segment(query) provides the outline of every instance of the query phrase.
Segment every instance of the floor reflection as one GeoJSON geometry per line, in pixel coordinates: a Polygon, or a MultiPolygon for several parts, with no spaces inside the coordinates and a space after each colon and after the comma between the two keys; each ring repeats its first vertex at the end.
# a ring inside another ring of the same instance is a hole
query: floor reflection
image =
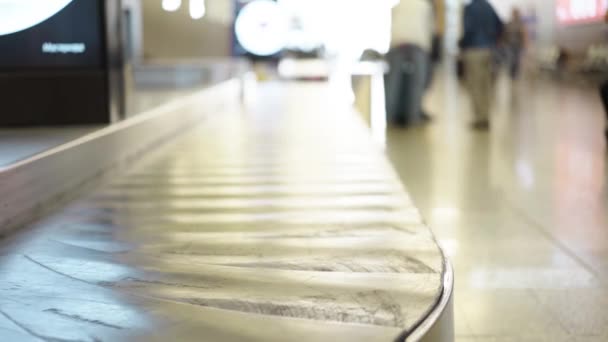
{"type": "Polygon", "coordinates": [[[389,130],[388,151],[413,199],[454,261],[456,272],[456,324],[458,341],[485,340],[489,337],[511,341],[534,340],[571,341],[583,337],[590,341],[605,341],[608,337],[608,316],[606,312],[608,293],[608,202],[606,198],[606,149],[603,136],[604,116],[596,90],[589,86],[569,84],[540,79],[524,79],[514,83],[502,76],[497,87],[497,107],[492,118],[493,127],[490,133],[469,131],[470,113],[466,94],[449,71],[442,70],[427,100],[427,105],[436,117],[432,125],[406,130],[389,130]]]}

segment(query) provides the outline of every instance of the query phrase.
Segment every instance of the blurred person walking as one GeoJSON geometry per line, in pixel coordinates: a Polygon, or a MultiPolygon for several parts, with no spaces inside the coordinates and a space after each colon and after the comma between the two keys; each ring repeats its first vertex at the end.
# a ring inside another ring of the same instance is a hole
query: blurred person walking
{"type": "Polygon", "coordinates": [[[504,41],[509,73],[512,79],[517,79],[520,73],[522,54],[527,44],[527,32],[525,24],[522,18],[521,11],[517,8],[513,8],[511,20],[507,24],[505,28],[504,41]]]}
{"type": "Polygon", "coordinates": [[[474,129],[485,130],[490,128],[489,117],[493,100],[494,84],[493,72],[495,67],[494,59],[496,48],[504,30],[504,25],[493,7],[485,0],[474,0],[465,7],[463,20],[464,34],[460,42],[460,46],[463,52],[463,57],[465,84],[469,91],[475,118],[472,125],[474,129]]]}
{"type": "Polygon", "coordinates": [[[430,118],[422,110],[422,102],[425,90],[430,82],[430,55],[434,30],[433,8],[429,0],[402,0],[393,8],[392,15],[391,47],[386,57],[390,70],[385,80],[386,86],[386,100],[387,114],[389,121],[403,126],[426,121],[430,118]]]}

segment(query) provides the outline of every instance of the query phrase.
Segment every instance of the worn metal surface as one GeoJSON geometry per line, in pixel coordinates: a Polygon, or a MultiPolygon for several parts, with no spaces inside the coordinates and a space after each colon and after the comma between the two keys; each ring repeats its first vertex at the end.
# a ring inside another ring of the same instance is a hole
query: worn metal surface
{"type": "Polygon", "coordinates": [[[327,88],[321,85],[272,85],[260,90],[258,103],[238,113],[216,116],[138,164],[129,172],[0,246],[0,340],[95,341],[143,340],[204,341],[278,341],[295,340],[318,341],[390,341],[415,325],[432,310],[442,292],[442,257],[430,231],[426,228],[383,155],[374,147],[364,126],[344,107],[338,106],[327,88]]]}
{"type": "Polygon", "coordinates": [[[241,88],[241,81],[235,78],[212,87],[169,102],[116,124],[95,131],[76,139],[6,166],[0,166],[0,236],[6,234],[39,216],[55,203],[69,199],[77,189],[106,173],[115,171],[162,142],[179,134],[187,128],[209,116],[228,110],[240,98],[241,88]]]}

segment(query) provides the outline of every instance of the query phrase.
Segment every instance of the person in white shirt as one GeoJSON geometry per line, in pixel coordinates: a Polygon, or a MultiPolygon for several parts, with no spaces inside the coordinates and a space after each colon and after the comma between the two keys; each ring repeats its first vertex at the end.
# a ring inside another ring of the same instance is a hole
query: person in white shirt
{"type": "Polygon", "coordinates": [[[426,121],[429,117],[422,111],[422,101],[426,87],[430,80],[430,55],[434,30],[434,17],[432,5],[429,0],[401,0],[392,10],[391,48],[387,56],[387,60],[390,69],[386,79],[386,93],[387,115],[390,121],[403,126],[426,121]]]}

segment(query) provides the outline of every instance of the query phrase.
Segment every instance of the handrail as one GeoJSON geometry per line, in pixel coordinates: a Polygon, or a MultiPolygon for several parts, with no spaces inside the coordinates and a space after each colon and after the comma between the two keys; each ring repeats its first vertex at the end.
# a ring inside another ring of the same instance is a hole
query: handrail
{"type": "Polygon", "coordinates": [[[442,276],[443,279],[442,284],[443,285],[442,292],[436,303],[430,311],[415,327],[408,331],[406,331],[397,338],[396,341],[446,342],[454,340],[453,317],[454,272],[453,268],[449,260],[442,251],[444,262],[444,268],[442,276]]]}

